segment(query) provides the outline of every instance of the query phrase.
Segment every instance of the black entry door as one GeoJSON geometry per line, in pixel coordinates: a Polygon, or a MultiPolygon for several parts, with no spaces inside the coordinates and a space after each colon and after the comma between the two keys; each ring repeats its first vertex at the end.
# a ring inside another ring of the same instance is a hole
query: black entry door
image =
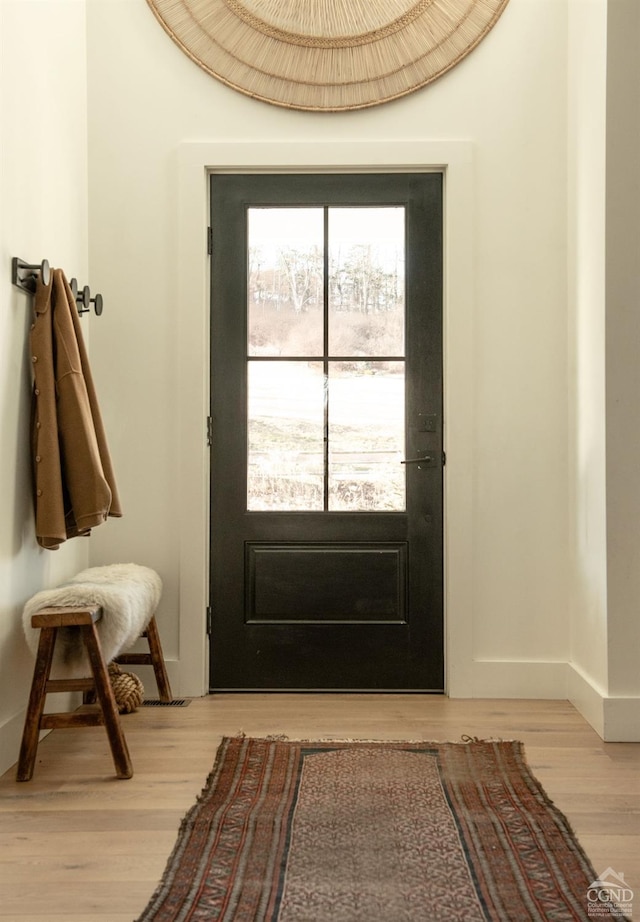
{"type": "Polygon", "coordinates": [[[378,174],[214,175],[211,180],[212,297],[211,386],[212,447],[211,480],[210,686],[212,690],[443,690],[442,187],[441,174],[378,174]]]}

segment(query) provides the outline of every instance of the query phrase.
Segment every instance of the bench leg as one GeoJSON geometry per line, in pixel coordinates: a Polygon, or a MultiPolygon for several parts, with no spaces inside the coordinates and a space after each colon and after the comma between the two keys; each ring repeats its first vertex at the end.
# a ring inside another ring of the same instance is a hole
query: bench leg
{"type": "Polygon", "coordinates": [[[38,650],[27,710],[17,769],[17,781],[30,781],[34,770],[40,731],[40,726],[46,698],[46,685],[49,678],[52,663],[57,628],[41,628],[38,650]]]}
{"type": "Polygon", "coordinates": [[[133,769],[127,744],[121,726],[113,689],[110,682],[106,665],[103,657],[98,634],[94,623],[81,626],[84,636],[84,640],[90,661],[95,684],[96,692],[102,711],[106,730],[118,779],[127,779],[133,777],[133,769]]]}
{"type": "Polygon", "coordinates": [[[152,616],[146,628],[147,639],[159,694],[162,701],[167,702],[172,701],[172,694],[165,663],[155,616],[152,616]]]}
{"type": "Polygon", "coordinates": [[[115,662],[122,665],[152,665],[154,670],[155,678],[160,698],[164,702],[172,702],[172,694],[156,621],[153,615],[141,637],[146,638],[149,649],[148,653],[123,653],[115,657],[115,662]]]}

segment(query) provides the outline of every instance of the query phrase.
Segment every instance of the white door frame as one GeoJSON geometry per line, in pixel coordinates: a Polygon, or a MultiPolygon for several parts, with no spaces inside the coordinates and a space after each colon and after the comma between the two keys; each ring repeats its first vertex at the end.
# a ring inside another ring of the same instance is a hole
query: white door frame
{"type": "Polygon", "coordinates": [[[444,517],[445,690],[452,696],[471,696],[473,688],[472,628],[473,624],[473,436],[474,240],[473,144],[467,141],[255,142],[188,142],[180,145],[178,156],[178,208],[176,268],[176,297],[179,331],[179,432],[180,458],[179,481],[180,535],[179,694],[192,697],[208,692],[208,648],[206,625],[209,579],[209,450],[206,443],[206,421],[209,411],[210,363],[210,291],[206,231],[209,221],[209,177],[212,172],[341,172],[442,171],[444,175],[444,442],[447,455],[444,480],[444,517]]]}

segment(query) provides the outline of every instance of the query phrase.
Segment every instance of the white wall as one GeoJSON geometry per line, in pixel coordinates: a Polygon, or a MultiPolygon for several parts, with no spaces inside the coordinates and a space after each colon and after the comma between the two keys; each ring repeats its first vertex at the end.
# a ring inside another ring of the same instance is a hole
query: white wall
{"type": "MultiPolygon", "coordinates": [[[[180,228],[190,221],[180,209],[180,151],[187,141],[248,143],[259,157],[260,145],[333,142],[345,149],[352,143],[470,141],[474,154],[467,213],[472,216],[470,301],[462,307],[472,322],[470,362],[457,372],[466,379],[447,382],[471,401],[469,437],[473,459],[467,516],[472,554],[468,563],[469,605],[448,605],[449,634],[468,637],[464,650],[448,649],[452,694],[557,696],[565,694],[564,667],[569,651],[568,602],[566,223],[566,4],[555,0],[512,0],[494,30],[466,60],[435,84],[394,103],[359,112],[332,114],[293,112],[260,103],[234,92],[203,72],[172,43],[142,0],[93,0],[88,9],[91,269],[105,291],[105,312],[91,344],[95,372],[111,379],[108,401],[103,401],[126,517],[92,539],[92,562],[131,558],[158,568],[167,585],[159,620],[167,655],[180,661],[180,620],[192,618],[196,634],[204,614],[178,610],[185,593],[186,560],[202,558],[200,523],[180,522],[181,509],[207,506],[203,483],[184,479],[177,434],[193,400],[199,404],[203,394],[181,390],[179,358],[185,321],[206,332],[207,298],[181,301],[180,228]]],[[[207,189],[202,173],[202,203],[192,211],[190,233],[204,245],[207,189]]],[[[190,661],[174,671],[184,690],[202,682],[190,661]]],[[[202,569],[187,576],[198,585],[192,599],[204,606],[202,569]]],[[[194,428],[192,452],[205,453],[198,428],[194,428]]],[[[451,425],[470,408],[450,405],[451,425]]]]}
{"type": "MultiPolygon", "coordinates": [[[[609,4],[607,22],[607,186],[606,237],[607,497],[609,668],[609,694],[617,698],[640,698],[640,363],[638,359],[640,343],[640,159],[640,6],[636,0],[616,0],[609,4]]],[[[640,734],[640,713],[636,713],[636,727],[640,734]]]]}
{"type": "Polygon", "coordinates": [[[571,695],[586,709],[592,706],[591,720],[597,721],[598,701],[608,688],[607,640],[606,445],[605,374],[605,219],[606,197],[606,124],[607,0],[574,0],[569,4],[568,157],[568,199],[569,333],[571,368],[569,381],[570,503],[573,592],[570,597],[571,661],[575,675],[571,676],[571,695]]]}
{"type": "Polygon", "coordinates": [[[41,551],[35,542],[31,496],[28,424],[30,409],[30,361],[27,347],[31,308],[30,297],[11,285],[11,257],[16,256],[36,262],[44,258],[82,280],[87,280],[87,198],[85,12],[84,0],[2,0],[0,7],[1,176],[0,181],[0,288],[3,297],[0,312],[0,547],[0,772],[16,761],[33,665],[22,631],[20,615],[23,604],[35,591],[55,584],[87,564],[88,542],[75,541],[55,552],[41,551]]]}
{"type": "Polygon", "coordinates": [[[571,0],[569,7],[569,46],[568,199],[570,375],[569,400],[571,563],[569,697],[606,740],[640,740],[640,620],[638,616],[640,524],[640,475],[637,464],[640,436],[638,345],[640,341],[640,282],[637,269],[640,259],[640,186],[637,169],[640,146],[640,8],[634,0],[571,0]]]}

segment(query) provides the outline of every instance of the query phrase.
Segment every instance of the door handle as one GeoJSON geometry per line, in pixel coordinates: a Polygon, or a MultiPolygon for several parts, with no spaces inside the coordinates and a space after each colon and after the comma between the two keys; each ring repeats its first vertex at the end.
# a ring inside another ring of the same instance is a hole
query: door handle
{"type": "Polygon", "coordinates": [[[436,464],[436,459],[435,455],[427,455],[422,457],[403,460],[399,463],[406,464],[420,463],[431,464],[436,464]]]}

